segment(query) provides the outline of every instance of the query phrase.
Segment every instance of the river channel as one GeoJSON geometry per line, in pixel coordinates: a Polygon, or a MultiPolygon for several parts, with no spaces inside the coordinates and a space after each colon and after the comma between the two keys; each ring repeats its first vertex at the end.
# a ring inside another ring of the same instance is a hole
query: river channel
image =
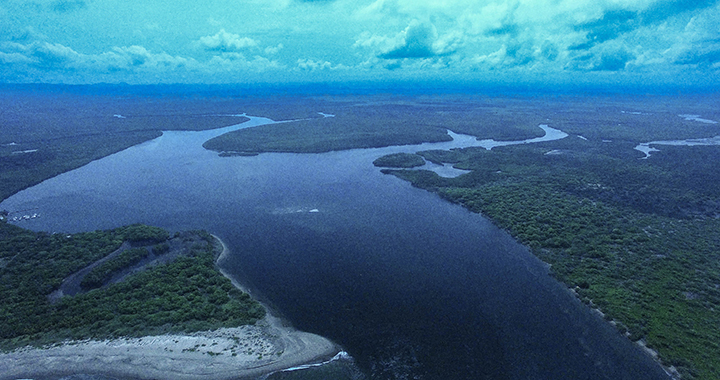
{"type": "MultiPolygon", "coordinates": [[[[0,204],[0,210],[30,210],[39,217],[16,222],[25,228],[55,232],[73,232],[112,228],[136,222],[157,225],[172,231],[203,228],[221,237],[231,249],[231,257],[222,264],[230,274],[299,329],[317,333],[336,341],[352,356],[365,374],[374,379],[569,379],[667,379],[663,370],[648,356],[580,302],[568,290],[549,275],[547,266],[489,221],[392,176],[384,175],[371,163],[375,158],[391,153],[481,145],[476,139],[453,134],[452,142],[310,154],[265,154],[249,157],[223,157],[202,148],[202,142],[236,128],[259,127],[272,120],[254,117],[249,122],[218,130],[198,132],[166,131],[162,136],[58,176],[19,193],[0,204]]],[[[311,369],[292,375],[299,379],[323,378],[311,369]]],[[[564,133],[548,127],[546,136],[564,137],[564,133]]],[[[543,139],[514,143],[534,143],[543,139]]],[[[279,373],[275,378],[290,378],[279,373]]]]}

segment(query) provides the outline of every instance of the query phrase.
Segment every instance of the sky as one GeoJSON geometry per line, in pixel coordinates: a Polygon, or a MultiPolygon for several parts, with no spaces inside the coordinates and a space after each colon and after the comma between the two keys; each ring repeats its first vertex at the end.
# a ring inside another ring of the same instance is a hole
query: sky
{"type": "Polygon", "coordinates": [[[155,0],[140,2],[121,0],[0,0],[0,83],[118,83],[141,84],[170,83],[258,83],[376,81],[404,80],[518,83],[615,83],[704,85],[720,83],[720,0],[203,0],[155,0]]]}

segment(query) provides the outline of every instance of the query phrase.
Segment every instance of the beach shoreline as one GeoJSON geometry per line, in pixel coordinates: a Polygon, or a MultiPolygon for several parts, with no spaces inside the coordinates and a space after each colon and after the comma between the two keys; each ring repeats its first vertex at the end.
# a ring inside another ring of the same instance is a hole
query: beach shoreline
{"type": "MultiPolygon", "coordinates": [[[[0,355],[0,380],[41,377],[60,377],[75,374],[83,374],[136,379],[181,380],[206,380],[254,379],[264,375],[312,363],[328,361],[342,351],[338,345],[321,336],[297,330],[282,324],[281,320],[268,312],[265,318],[253,325],[183,334],[97,340],[68,341],[42,348],[25,347],[0,355]]],[[[212,235],[224,247],[218,261],[227,255],[228,250],[222,240],[212,235]]],[[[234,285],[244,291],[237,282],[231,279],[234,285]]],[[[229,278],[222,270],[223,275],[229,278]]]]}

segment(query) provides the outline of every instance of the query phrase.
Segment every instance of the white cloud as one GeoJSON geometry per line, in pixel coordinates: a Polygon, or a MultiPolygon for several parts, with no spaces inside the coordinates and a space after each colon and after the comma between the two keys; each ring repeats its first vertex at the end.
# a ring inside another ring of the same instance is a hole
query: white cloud
{"type": "Polygon", "coordinates": [[[36,66],[48,68],[63,68],[70,69],[83,60],[83,56],[72,49],[61,44],[35,41],[27,44],[12,42],[6,42],[0,45],[0,53],[3,53],[8,60],[12,56],[12,61],[18,63],[20,62],[36,66]]]}
{"type": "Polygon", "coordinates": [[[29,64],[33,63],[33,60],[25,55],[17,52],[13,53],[8,53],[0,52],[0,62],[7,64],[15,64],[20,63],[25,64],[29,64]]]}
{"type": "Polygon", "coordinates": [[[278,52],[284,48],[284,45],[281,43],[277,44],[279,45],[273,46],[269,46],[264,49],[264,52],[269,55],[273,55],[278,53],[278,52]]]}
{"type": "Polygon", "coordinates": [[[332,64],[327,61],[316,61],[309,59],[298,59],[297,63],[297,67],[303,70],[308,70],[312,71],[326,69],[332,69],[332,64]]]}
{"type": "Polygon", "coordinates": [[[332,70],[349,69],[349,67],[341,64],[333,65],[331,62],[318,60],[318,61],[310,59],[298,59],[296,63],[298,69],[305,71],[332,70]]]}
{"type": "Polygon", "coordinates": [[[100,69],[106,67],[111,70],[131,70],[135,69],[152,70],[159,69],[170,70],[195,64],[194,60],[178,56],[172,56],[164,52],[160,53],[153,53],[141,46],[134,45],[127,47],[115,47],[110,51],[94,57],[88,60],[92,62],[95,68],[100,69]]]}
{"type": "Polygon", "coordinates": [[[387,60],[410,59],[419,59],[437,57],[454,53],[462,45],[464,38],[462,32],[456,31],[439,36],[436,28],[432,23],[425,21],[412,20],[405,29],[391,37],[375,35],[365,32],[358,37],[354,43],[354,47],[370,48],[376,56],[387,60]]]}
{"type": "Polygon", "coordinates": [[[0,59],[5,73],[43,72],[61,79],[65,75],[80,78],[87,73],[111,72],[115,75],[137,78],[148,73],[175,72],[211,76],[213,70],[242,81],[243,73],[262,72],[272,81],[273,70],[288,70],[278,78],[327,77],[330,70],[352,67],[360,72],[338,71],[337,76],[380,77],[386,70],[394,70],[391,76],[436,75],[453,72],[465,77],[493,70],[496,76],[505,73],[564,73],[578,76],[587,71],[665,72],[718,70],[720,62],[720,0],[360,0],[245,0],[242,14],[227,11],[236,3],[226,0],[222,8],[203,7],[181,0],[176,6],[197,11],[173,14],[165,12],[169,6],[156,5],[136,14],[132,7],[117,6],[120,0],[104,2],[84,0],[0,0],[0,14],[13,15],[0,21],[5,33],[0,38],[0,59]],[[126,18],[127,23],[107,24],[108,14],[126,18]],[[83,37],[79,32],[81,23],[93,30],[83,37]],[[55,5],[61,5],[61,13],[51,11],[55,5]],[[120,36],[110,40],[106,36],[120,36]]]}
{"type": "Polygon", "coordinates": [[[162,53],[153,53],[141,46],[115,47],[109,51],[98,54],[82,54],[69,47],[57,43],[41,42],[36,41],[28,44],[12,43],[7,42],[0,45],[0,58],[4,63],[13,64],[17,71],[40,70],[47,72],[57,72],[83,70],[81,71],[102,73],[124,71],[149,71],[172,70],[190,65],[194,62],[194,60],[162,53]]]}
{"type": "Polygon", "coordinates": [[[257,42],[251,38],[245,37],[241,37],[237,34],[228,33],[222,28],[216,35],[201,37],[198,42],[205,50],[212,51],[230,52],[243,50],[247,48],[257,46],[257,42]]]}
{"type": "Polygon", "coordinates": [[[392,43],[389,47],[380,52],[380,57],[390,59],[415,58],[425,58],[437,55],[432,46],[438,38],[438,34],[435,26],[428,22],[420,22],[414,19],[404,30],[391,39],[392,43]]]}
{"type": "Polygon", "coordinates": [[[697,14],[687,28],[692,30],[694,45],[707,47],[698,54],[686,54],[688,36],[674,44],[673,54],[684,62],[696,61],[714,65],[716,52],[712,41],[720,40],[717,28],[720,9],[714,1],[703,1],[700,5],[687,1],[675,1],[669,6],[675,13],[665,10],[657,0],[539,0],[535,1],[417,0],[377,0],[355,11],[356,18],[362,20],[374,20],[379,27],[385,28],[405,19],[407,27],[398,34],[369,30],[358,37],[353,45],[357,48],[366,48],[379,57],[387,59],[391,67],[397,67],[396,60],[421,59],[450,55],[456,55],[463,59],[445,60],[449,64],[466,62],[495,68],[521,66],[533,67],[548,66],[573,70],[614,70],[645,65],[660,65],[663,61],[661,52],[673,44],[672,37],[679,32],[675,20],[684,17],[688,10],[697,14]],[[709,30],[715,37],[707,36],[709,30]]]}

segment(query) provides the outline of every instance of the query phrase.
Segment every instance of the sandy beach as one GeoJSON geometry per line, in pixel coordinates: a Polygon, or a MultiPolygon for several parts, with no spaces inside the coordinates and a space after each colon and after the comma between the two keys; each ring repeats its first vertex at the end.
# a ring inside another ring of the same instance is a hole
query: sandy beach
{"type": "MultiPolygon", "coordinates": [[[[22,348],[9,353],[0,354],[0,380],[79,374],[94,374],[120,378],[173,380],[196,379],[249,379],[273,372],[330,359],[340,351],[339,347],[329,340],[317,335],[299,331],[284,325],[280,320],[268,313],[266,317],[255,325],[200,332],[184,335],[169,335],[101,340],[68,341],[48,348],[22,348]]],[[[228,252],[223,243],[224,250],[219,260],[228,252]]]]}

